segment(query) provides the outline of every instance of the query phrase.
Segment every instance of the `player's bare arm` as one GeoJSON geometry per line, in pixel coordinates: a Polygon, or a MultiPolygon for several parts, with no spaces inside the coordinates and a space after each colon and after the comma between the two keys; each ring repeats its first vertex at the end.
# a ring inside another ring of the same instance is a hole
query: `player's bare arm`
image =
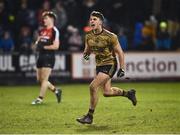
{"type": "Polygon", "coordinates": [[[117,73],[117,77],[123,77],[125,74],[124,70],[125,68],[124,55],[124,53],[121,47],[119,41],[115,47],[114,45],[114,52],[117,54],[119,62],[119,66],[120,68],[117,73]]]}
{"type": "Polygon", "coordinates": [[[125,66],[124,57],[124,53],[121,47],[119,41],[118,44],[114,46],[114,51],[117,55],[118,56],[119,64],[120,64],[119,67],[124,70],[125,66]]]}
{"type": "Polygon", "coordinates": [[[85,43],[85,48],[83,53],[86,54],[90,55],[91,51],[90,53],[90,49],[87,43],[85,43]]]}
{"type": "Polygon", "coordinates": [[[37,47],[38,43],[40,39],[39,35],[38,37],[34,43],[32,44],[32,48],[34,51],[37,47]]]}
{"type": "Polygon", "coordinates": [[[87,41],[85,41],[85,48],[83,53],[83,57],[85,60],[89,60],[89,57],[91,53],[90,49],[87,43],[87,41]]]}
{"type": "Polygon", "coordinates": [[[47,50],[58,50],[59,48],[59,44],[60,44],[59,40],[55,40],[52,45],[46,46],[44,46],[44,49],[47,50]]]}

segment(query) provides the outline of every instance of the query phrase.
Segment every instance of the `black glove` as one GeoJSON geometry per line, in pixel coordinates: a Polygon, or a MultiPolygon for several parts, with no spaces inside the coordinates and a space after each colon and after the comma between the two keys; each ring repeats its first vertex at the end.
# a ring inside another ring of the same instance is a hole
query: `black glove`
{"type": "Polygon", "coordinates": [[[117,76],[118,77],[123,77],[125,75],[125,71],[124,70],[120,68],[118,71],[117,76]]]}
{"type": "Polygon", "coordinates": [[[85,60],[89,60],[89,55],[85,53],[84,53],[83,57],[85,60]]]}

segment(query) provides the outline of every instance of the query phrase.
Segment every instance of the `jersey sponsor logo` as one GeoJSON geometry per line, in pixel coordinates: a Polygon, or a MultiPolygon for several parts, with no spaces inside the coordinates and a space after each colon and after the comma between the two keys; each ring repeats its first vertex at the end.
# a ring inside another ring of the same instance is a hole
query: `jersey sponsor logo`
{"type": "Polygon", "coordinates": [[[50,39],[50,37],[48,36],[41,36],[41,39],[50,39]]]}
{"type": "Polygon", "coordinates": [[[44,38],[48,38],[48,39],[52,38],[52,31],[53,33],[52,29],[47,30],[49,29],[44,29],[40,32],[40,36],[42,36],[44,38]]]}

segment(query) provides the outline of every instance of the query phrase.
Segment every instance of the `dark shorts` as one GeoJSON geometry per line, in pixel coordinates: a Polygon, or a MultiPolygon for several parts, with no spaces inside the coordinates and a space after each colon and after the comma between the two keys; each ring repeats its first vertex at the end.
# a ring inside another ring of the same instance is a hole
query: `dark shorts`
{"type": "Polygon", "coordinates": [[[114,75],[117,69],[117,64],[113,64],[115,65],[106,65],[100,66],[96,66],[96,74],[98,74],[100,72],[104,73],[108,75],[112,78],[114,75]]]}
{"type": "Polygon", "coordinates": [[[55,56],[54,55],[44,54],[43,55],[39,55],[38,59],[37,60],[37,65],[36,63],[37,68],[47,67],[52,68],[54,67],[55,61],[55,56]]]}

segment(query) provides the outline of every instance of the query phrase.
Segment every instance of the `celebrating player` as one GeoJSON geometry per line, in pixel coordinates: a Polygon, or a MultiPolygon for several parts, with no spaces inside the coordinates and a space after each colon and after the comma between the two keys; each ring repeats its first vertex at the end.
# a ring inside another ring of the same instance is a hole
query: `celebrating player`
{"type": "Polygon", "coordinates": [[[57,100],[58,104],[61,100],[61,95],[62,91],[59,89],[58,89],[48,81],[50,75],[55,63],[55,50],[58,50],[60,42],[59,39],[59,32],[57,28],[54,25],[56,18],[56,14],[50,11],[47,11],[42,14],[44,28],[40,31],[39,36],[36,42],[35,41],[35,46],[36,46],[39,53],[38,55],[37,64],[37,81],[39,81],[41,86],[40,89],[39,97],[32,102],[32,104],[41,104],[45,95],[47,88],[48,88],[53,92],[55,93],[57,100]]]}
{"type": "Polygon", "coordinates": [[[96,75],[94,79],[91,83],[89,88],[90,90],[90,104],[88,113],[82,117],[75,119],[79,122],[83,124],[91,124],[93,121],[93,114],[95,110],[98,100],[98,89],[101,85],[103,88],[103,95],[106,97],[119,96],[123,96],[128,98],[132,103],[135,106],[137,102],[135,94],[137,92],[133,89],[126,91],[116,87],[111,87],[111,79],[115,73],[117,69],[117,65],[116,54],[117,54],[119,62],[120,69],[118,70],[117,77],[121,77],[125,75],[124,68],[125,64],[124,63],[124,54],[116,35],[103,28],[103,23],[104,17],[102,13],[95,11],[93,11],[90,16],[89,24],[92,29],[91,31],[86,34],[85,39],[84,60],[88,60],[91,53],[95,53],[96,65],[96,75]]]}

